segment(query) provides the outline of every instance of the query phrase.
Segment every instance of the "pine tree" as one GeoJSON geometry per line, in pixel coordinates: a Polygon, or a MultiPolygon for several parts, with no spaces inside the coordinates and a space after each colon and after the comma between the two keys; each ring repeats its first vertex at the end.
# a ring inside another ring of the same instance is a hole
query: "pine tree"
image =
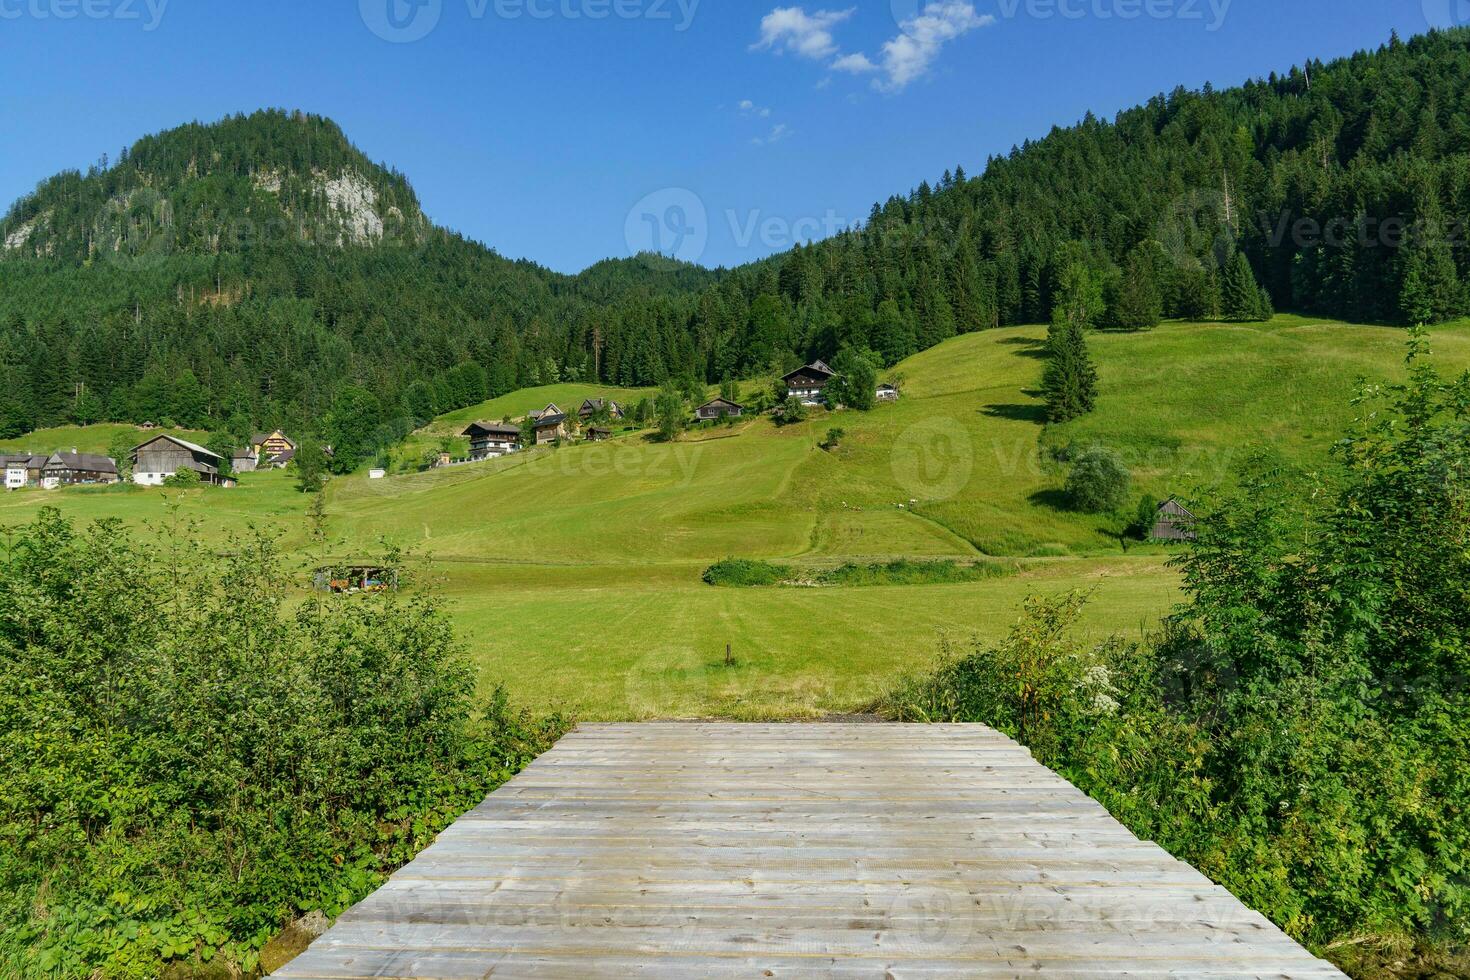
{"type": "Polygon", "coordinates": [[[1061,423],[1088,413],[1095,407],[1097,376],[1087,346],[1085,332],[1102,313],[1104,308],[1102,289],[1092,272],[1083,262],[1072,260],[1064,264],[1047,345],[1048,363],[1043,378],[1043,390],[1046,397],[1048,422],[1061,423]]]}
{"type": "Polygon", "coordinates": [[[1128,330],[1150,329],[1158,325],[1162,316],[1162,297],[1152,258],[1144,248],[1140,247],[1131,252],[1125,265],[1115,308],[1112,318],[1116,326],[1128,330]]]}
{"type": "Polygon", "coordinates": [[[1046,414],[1049,422],[1062,423],[1086,414],[1095,408],[1097,376],[1088,350],[1084,331],[1075,323],[1063,321],[1053,324],[1049,332],[1047,349],[1049,358],[1043,378],[1043,389],[1046,401],[1046,414]]]}
{"type": "Polygon", "coordinates": [[[1237,250],[1227,265],[1222,294],[1222,317],[1228,321],[1237,322],[1260,321],[1269,317],[1262,303],[1262,290],[1257,282],[1248,260],[1243,252],[1237,250]]]}

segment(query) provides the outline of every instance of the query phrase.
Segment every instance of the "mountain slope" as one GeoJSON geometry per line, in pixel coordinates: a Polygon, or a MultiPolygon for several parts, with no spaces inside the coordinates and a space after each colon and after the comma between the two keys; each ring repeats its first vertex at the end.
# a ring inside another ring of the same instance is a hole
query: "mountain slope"
{"type": "Polygon", "coordinates": [[[192,426],[286,425],[329,431],[332,404],[369,402],[381,443],[434,415],[523,387],[568,382],[644,387],[684,375],[707,381],[766,375],[848,347],[873,348],[890,365],[962,332],[1049,320],[1060,275],[1081,266],[1102,284],[1108,306],[1103,325],[1147,326],[1161,315],[1199,321],[1259,318],[1268,305],[1359,322],[1437,322],[1470,313],[1470,254],[1464,229],[1470,205],[1470,31],[1439,32],[1222,91],[1172,91],[1106,122],[1090,118],[990,161],[977,179],[958,169],[876,207],[863,228],[725,273],[644,257],[607,261],[574,278],[510,259],[427,223],[405,178],[369,163],[328,120],[277,111],[189,126],[143,140],[115,164],[55,178],[14,206],[0,228],[0,436],[68,421],[168,419],[192,426]]]}

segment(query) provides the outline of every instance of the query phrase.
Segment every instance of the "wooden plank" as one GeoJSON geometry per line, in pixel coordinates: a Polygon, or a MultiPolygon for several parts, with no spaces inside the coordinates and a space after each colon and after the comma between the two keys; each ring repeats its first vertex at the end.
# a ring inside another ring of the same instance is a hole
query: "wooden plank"
{"type": "Polygon", "coordinates": [[[978,726],[656,724],[585,724],[463,818],[278,975],[293,980],[372,977],[435,980],[493,977],[995,977],[1040,972],[1049,977],[1339,977],[1256,913],[1152,843],[1139,841],[1099,806],[1002,735],[978,726]]]}

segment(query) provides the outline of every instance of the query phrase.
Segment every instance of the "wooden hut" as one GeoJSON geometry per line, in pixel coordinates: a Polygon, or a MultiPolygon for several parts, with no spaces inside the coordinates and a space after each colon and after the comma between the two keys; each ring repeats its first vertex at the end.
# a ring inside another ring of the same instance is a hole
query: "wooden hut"
{"type": "Polygon", "coordinates": [[[1197,517],[1174,499],[1171,498],[1160,505],[1156,513],[1156,521],[1150,536],[1153,540],[1172,541],[1193,541],[1198,537],[1195,528],[1197,517]]]}

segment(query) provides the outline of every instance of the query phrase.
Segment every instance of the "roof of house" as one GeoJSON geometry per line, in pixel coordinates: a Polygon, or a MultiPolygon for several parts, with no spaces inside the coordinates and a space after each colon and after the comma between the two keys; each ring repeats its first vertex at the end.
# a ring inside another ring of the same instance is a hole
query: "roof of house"
{"type": "Polygon", "coordinates": [[[232,455],[232,460],[253,459],[257,458],[255,451],[248,447],[243,447],[235,450],[232,455]]]}
{"type": "Polygon", "coordinates": [[[882,391],[896,391],[898,390],[896,386],[890,383],[879,384],[877,390],[882,391]]]}
{"type": "Polygon", "coordinates": [[[258,432],[253,434],[251,440],[252,445],[260,444],[271,438],[278,436],[294,447],[298,444],[279,429],[268,433],[262,433],[258,432]]]}
{"type": "Polygon", "coordinates": [[[582,404],[580,411],[588,413],[597,411],[605,406],[612,410],[620,410],[620,407],[616,401],[597,398],[587,398],[582,404]]]}
{"type": "Polygon", "coordinates": [[[217,460],[224,459],[220,455],[204,447],[175,436],[164,434],[152,438],[134,449],[135,454],[155,443],[166,440],[182,447],[193,453],[202,454],[217,460]]]}
{"type": "Polygon", "coordinates": [[[1159,505],[1158,510],[1158,514],[1191,519],[1197,519],[1195,515],[1181,504],[1175,498],[1170,498],[1159,505]]]}
{"type": "Polygon", "coordinates": [[[534,420],[553,415],[560,416],[564,418],[566,414],[554,403],[550,403],[546,408],[539,411],[532,411],[528,416],[534,420]]]}
{"type": "Polygon", "coordinates": [[[297,448],[293,448],[274,454],[268,458],[267,463],[283,465],[292,461],[297,453],[297,448]]]}
{"type": "Polygon", "coordinates": [[[613,433],[611,429],[598,427],[592,427],[586,430],[588,436],[600,435],[603,436],[609,436],[613,433]]]}
{"type": "Polygon", "coordinates": [[[835,376],[835,372],[824,362],[820,360],[816,360],[810,364],[789,373],[783,376],[782,380],[788,380],[804,373],[819,374],[825,375],[829,378],[835,376]]]}
{"type": "Polygon", "coordinates": [[[738,403],[722,398],[715,398],[698,407],[695,411],[700,411],[711,408],[717,408],[722,406],[743,411],[743,406],[738,403]]]}
{"type": "Polygon", "coordinates": [[[461,435],[472,436],[478,433],[487,434],[519,435],[521,430],[519,426],[513,424],[496,422],[490,423],[477,421],[472,423],[461,435]]]}
{"type": "Polygon", "coordinates": [[[117,473],[117,463],[112,459],[103,455],[78,453],[73,451],[65,453],[59,452],[55,453],[46,461],[45,469],[54,468],[113,474],[117,473]]]}
{"type": "Polygon", "coordinates": [[[29,468],[39,468],[45,465],[49,458],[43,455],[26,453],[0,455],[0,466],[18,466],[23,465],[29,468]]]}
{"type": "Polygon", "coordinates": [[[541,428],[559,425],[565,421],[567,416],[561,413],[556,413],[552,414],[544,414],[538,417],[535,422],[536,428],[541,428]]]}

